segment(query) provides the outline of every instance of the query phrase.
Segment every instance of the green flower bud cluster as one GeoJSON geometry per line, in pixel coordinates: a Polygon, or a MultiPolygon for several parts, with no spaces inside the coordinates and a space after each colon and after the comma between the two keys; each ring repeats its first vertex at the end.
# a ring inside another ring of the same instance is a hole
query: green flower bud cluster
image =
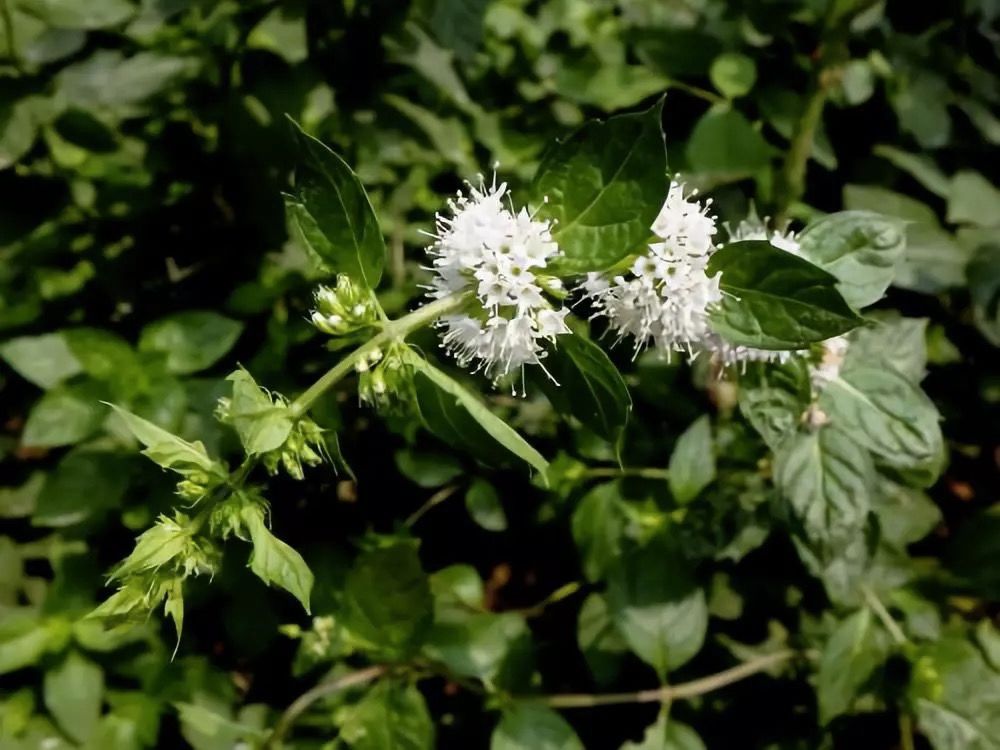
{"type": "Polygon", "coordinates": [[[176,491],[181,498],[192,503],[196,503],[213,491],[222,482],[222,478],[199,469],[193,469],[184,473],[184,478],[177,484],[176,491]]]}
{"type": "Polygon", "coordinates": [[[313,421],[305,416],[296,421],[282,446],[262,454],[262,463],[270,474],[276,475],[280,468],[284,468],[288,475],[297,480],[302,480],[304,476],[303,466],[315,467],[323,463],[326,452],[322,429],[313,421]]]}
{"type": "Polygon", "coordinates": [[[407,352],[405,344],[395,342],[390,344],[386,352],[377,349],[370,353],[367,358],[360,358],[355,367],[359,377],[358,391],[361,402],[380,409],[391,409],[395,407],[403,406],[409,402],[411,375],[405,359],[407,352]]]}
{"type": "Polygon", "coordinates": [[[312,323],[321,331],[327,334],[337,336],[347,335],[376,324],[378,320],[377,304],[371,291],[354,283],[347,275],[339,274],[335,287],[320,286],[315,294],[316,307],[311,316],[312,323]]]}

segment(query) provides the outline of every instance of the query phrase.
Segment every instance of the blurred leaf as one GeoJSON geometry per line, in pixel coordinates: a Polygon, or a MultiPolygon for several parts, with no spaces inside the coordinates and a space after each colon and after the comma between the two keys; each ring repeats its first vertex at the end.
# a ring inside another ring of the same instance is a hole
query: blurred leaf
{"type": "Polygon", "coordinates": [[[483,28],[483,18],[489,5],[488,0],[436,0],[431,15],[429,25],[437,39],[446,47],[454,52],[459,59],[467,61],[473,57],[481,44],[483,28]]]}
{"type": "Polygon", "coordinates": [[[38,497],[37,509],[33,517],[33,525],[48,527],[62,527],[74,525],[118,506],[124,497],[128,484],[127,462],[122,456],[112,453],[78,449],[72,451],[62,458],[57,467],[48,477],[38,497]]]}
{"type": "Polygon", "coordinates": [[[358,703],[346,710],[340,725],[341,738],[355,750],[431,750],[435,745],[434,725],[422,695],[414,685],[393,681],[383,681],[371,688],[358,703]]]}
{"type": "Polygon", "coordinates": [[[222,358],[235,344],[243,329],[243,324],[211,311],[195,311],[191,310],[175,314],[149,324],[142,331],[139,342],[140,351],[161,353],[165,358],[168,370],[175,373],[187,374],[204,370],[222,358]]]}
{"type": "Polygon", "coordinates": [[[563,253],[554,272],[574,274],[605,269],[640,248],[650,235],[650,228],[666,192],[666,156],[660,124],[662,101],[644,112],[613,117],[604,122],[590,121],[565,139],[554,143],[543,156],[532,186],[539,217],[555,221],[552,232],[563,253]]]}
{"type": "Polygon", "coordinates": [[[665,712],[661,712],[656,721],[646,729],[643,739],[639,742],[626,742],[620,750],[705,750],[705,745],[697,733],[689,726],[669,718],[665,712]]]}
{"type": "Polygon", "coordinates": [[[305,19],[302,15],[297,15],[287,7],[274,7],[250,32],[246,42],[249,47],[269,50],[285,59],[288,63],[293,64],[307,60],[308,54],[307,33],[305,19]]]}
{"type": "Polygon", "coordinates": [[[626,518],[619,482],[608,482],[594,487],[579,502],[573,512],[571,523],[572,535],[580,556],[584,573],[589,580],[600,580],[605,578],[611,566],[620,555],[626,523],[626,518]]]}
{"type": "Polygon", "coordinates": [[[550,708],[540,704],[528,702],[522,702],[505,711],[490,740],[490,750],[584,750],[584,747],[569,724],[550,708]]]}
{"type": "Polygon", "coordinates": [[[712,63],[709,74],[711,80],[716,89],[728,99],[738,98],[748,93],[752,89],[757,77],[756,66],[752,58],[740,53],[728,52],[717,57],[712,63]]]}
{"type": "Polygon", "coordinates": [[[499,532],[507,529],[507,519],[502,504],[493,485],[477,477],[471,484],[465,495],[465,505],[472,519],[482,528],[489,531],[499,532]]]}
{"type": "Polygon", "coordinates": [[[623,655],[628,652],[628,645],[616,628],[609,612],[606,598],[602,595],[594,593],[586,598],[580,610],[577,623],[577,643],[597,683],[603,685],[608,684],[614,680],[618,673],[623,655]]]}
{"type": "Polygon", "coordinates": [[[837,716],[847,712],[858,696],[858,692],[874,671],[887,658],[889,649],[886,634],[874,623],[871,611],[866,608],[854,613],[838,624],[825,645],[820,660],[817,687],[820,721],[824,726],[837,716]]]}
{"type": "Polygon", "coordinates": [[[927,155],[910,153],[887,144],[881,144],[874,147],[874,153],[886,159],[899,169],[910,175],[929,191],[942,198],[946,198],[950,190],[950,180],[939,168],[931,157],[927,155]]]}
{"type": "Polygon", "coordinates": [[[74,0],[18,0],[18,4],[23,10],[40,19],[50,26],[73,29],[99,29],[118,25],[126,21],[136,13],[136,6],[127,0],[88,0],[84,4],[74,0]]]}
{"type": "Polygon", "coordinates": [[[20,486],[0,488],[0,518],[22,518],[32,515],[35,509],[38,497],[46,481],[45,472],[35,471],[20,486]]]}
{"type": "Polygon", "coordinates": [[[59,665],[45,673],[43,693],[46,707],[66,734],[78,742],[86,742],[96,728],[101,712],[104,688],[104,677],[100,667],[74,650],[69,652],[59,665]]]}
{"type": "Polygon", "coordinates": [[[713,329],[731,343],[774,349],[794,349],[844,333],[860,325],[862,320],[847,304],[836,289],[837,278],[807,261],[774,247],[769,241],[749,241],[727,243],[712,255],[707,271],[710,276],[721,272],[720,287],[723,293],[722,303],[709,313],[713,329]]]}
{"type": "MultiPolygon", "coordinates": [[[[128,58],[119,51],[99,50],[87,59],[72,64],[61,70],[55,80],[59,95],[65,103],[87,111],[98,111],[102,116],[133,117],[145,112],[147,102],[175,85],[183,78],[195,72],[195,63],[192,58],[162,54],[158,52],[140,52],[128,58]]],[[[74,0],[59,0],[63,2],[76,4],[74,0]]]]}
{"type": "Polygon", "coordinates": [[[106,417],[106,408],[99,402],[103,393],[90,382],[57,387],[47,392],[33,405],[21,436],[22,444],[29,447],[50,448],[73,444],[90,436],[101,426],[106,417]]]}
{"type": "Polygon", "coordinates": [[[243,742],[262,741],[266,733],[251,721],[243,721],[239,718],[233,718],[228,710],[218,706],[201,705],[187,702],[179,702],[175,704],[184,736],[196,750],[222,750],[236,746],[243,742]]]}
{"type": "Polygon", "coordinates": [[[668,470],[668,482],[675,500],[682,505],[689,503],[697,497],[701,491],[716,479],[715,451],[710,421],[708,415],[703,415],[692,423],[679,438],[670,459],[668,470]]]}
{"type": "Polygon", "coordinates": [[[440,487],[461,476],[464,472],[462,465],[456,458],[447,454],[411,450],[407,449],[395,452],[395,463],[400,472],[411,481],[421,487],[432,488],[440,487]]]}
{"type": "Polygon", "coordinates": [[[83,369],[61,332],[36,336],[28,336],[11,339],[0,345],[0,358],[4,359],[10,367],[27,380],[40,387],[47,390],[80,373],[83,369]]]}
{"type": "Polygon", "coordinates": [[[973,254],[967,269],[969,291],[971,295],[976,326],[987,339],[996,346],[1000,346],[1000,237],[997,244],[983,245],[973,254]]]}
{"type": "Polygon", "coordinates": [[[686,155],[692,171],[719,182],[735,181],[751,176],[768,165],[773,151],[760,134],[742,114],[732,109],[717,110],[713,109],[705,113],[695,126],[689,138],[686,149],[686,155]]]}
{"type": "Polygon", "coordinates": [[[984,227],[1000,226],[1000,191],[980,173],[968,170],[958,171],[953,177],[948,195],[947,220],[952,223],[967,223],[984,227]]]}

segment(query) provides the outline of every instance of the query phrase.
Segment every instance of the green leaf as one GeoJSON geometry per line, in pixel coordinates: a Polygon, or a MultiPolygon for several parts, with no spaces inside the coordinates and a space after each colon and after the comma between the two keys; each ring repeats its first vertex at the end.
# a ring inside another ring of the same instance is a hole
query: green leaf
{"type": "Polygon", "coordinates": [[[122,338],[108,331],[92,328],[77,328],[61,332],[63,337],[84,371],[94,379],[112,384],[116,391],[131,394],[140,389],[145,383],[146,377],[138,357],[129,344],[122,338]]]}
{"type": "Polygon", "coordinates": [[[854,308],[864,307],[880,300],[895,276],[895,270],[905,251],[905,235],[903,221],[867,211],[845,211],[826,216],[809,225],[798,237],[801,257],[829,272],[839,280],[838,289],[847,303],[854,308]]]}
{"type": "Polygon", "coordinates": [[[926,342],[928,318],[905,318],[895,315],[883,315],[869,320],[872,324],[852,332],[850,344],[844,359],[844,370],[866,365],[881,365],[895,370],[912,383],[918,384],[926,374],[927,356],[926,342]]]}
{"type": "Polygon", "coordinates": [[[872,504],[871,498],[874,482],[874,471],[869,453],[859,445],[853,434],[842,431],[834,423],[812,432],[801,433],[783,444],[775,455],[774,475],[776,483],[809,541],[822,552],[821,557],[825,558],[841,549],[860,536],[872,504]]]}
{"type": "Polygon", "coordinates": [[[74,450],[62,458],[54,472],[48,477],[38,499],[37,509],[33,518],[33,525],[47,527],[63,527],[70,526],[119,506],[127,490],[129,478],[127,460],[118,454],[87,450],[74,450]]]}
{"type": "Polygon", "coordinates": [[[464,472],[462,465],[457,459],[449,455],[424,451],[407,450],[396,451],[395,458],[396,466],[403,475],[419,486],[428,489],[442,486],[461,476],[464,472]]]}
{"type": "Polygon", "coordinates": [[[282,7],[276,7],[269,13],[251,30],[246,42],[249,47],[268,50],[280,56],[292,64],[304,61],[308,56],[307,31],[304,16],[282,7]]]}
{"type": "Polygon", "coordinates": [[[51,448],[77,443],[90,436],[100,428],[106,416],[106,412],[100,401],[102,392],[91,383],[83,383],[57,387],[46,393],[33,405],[20,440],[25,446],[51,448]]]}
{"type": "Polygon", "coordinates": [[[38,336],[28,336],[11,339],[0,345],[0,357],[21,376],[38,386],[47,390],[80,373],[83,369],[80,362],[71,350],[62,333],[51,333],[38,336]]]}
{"type": "Polygon", "coordinates": [[[669,671],[678,668],[691,659],[701,649],[707,630],[708,611],[704,591],[696,584],[690,564],[680,556],[672,544],[658,538],[644,547],[636,550],[621,559],[608,576],[607,600],[613,621],[632,651],[655,670],[662,680],[669,671]]]}
{"type": "Polygon", "coordinates": [[[862,365],[842,368],[839,377],[827,384],[819,398],[819,408],[854,441],[872,451],[890,466],[906,469],[932,466],[938,462],[943,443],[937,408],[923,392],[895,370],[862,365]]]}
{"type": "Polygon", "coordinates": [[[548,375],[537,376],[535,380],[558,413],[575,417],[596,434],[614,444],[621,440],[631,411],[632,403],[628,389],[617,368],[602,349],[589,339],[577,333],[559,336],[558,344],[549,352],[543,363],[548,375]]]}
{"type": "Polygon", "coordinates": [[[495,488],[487,481],[477,478],[471,484],[465,495],[465,505],[472,519],[481,527],[489,531],[499,532],[507,529],[507,518],[495,488]]]}
{"type": "Polygon", "coordinates": [[[732,109],[711,109],[700,118],[691,134],[686,147],[686,154],[691,170],[713,181],[730,182],[752,176],[769,165],[773,151],[761,135],[741,113],[732,109]]]}
{"type": "Polygon", "coordinates": [[[873,152],[891,163],[899,169],[912,177],[930,192],[942,198],[947,198],[950,185],[949,179],[937,165],[933,157],[926,154],[916,154],[907,152],[887,144],[880,144],[874,147],[873,152]]]}
{"type": "Polygon", "coordinates": [[[670,459],[668,470],[668,483],[676,502],[683,505],[695,499],[701,491],[716,479],[715,449],[712,436],[711,423],[708,415],[704,415],[692,423],[679,438],[670,459]]]}
{"type": "Polygon", "coordinates": [[[239,717],[233,718],[227,706],[217,704],[213,701],[212,706],[183,702],[175,703],[184,738],[197,750],[223,750],[239,746],[244,743],[259,743],[265,739],[267,733],[252,720],[252,714],[246,710],[254,706],[245,706],[239,717]]]}
{"type": "Polygon", "coordinates": [[[453,612],[443,618],[438,614],[422,651],[431,659],[444,665],[455,675],[478,679],[508,689],[524,689],[528,685],[533,665],[533,653],[531,633],[522,617],[514,613],[501,613],[477,612],[466,608],[460,615],[453,612]]]}
{"type": "Polygon", "coordinates": [[[880,479],[874,498],[874,508],[879,520],[881,536],[885,543],[901,549],[924,538],[939,524],[942,518],[941,510],[933,500],[921,491],[897,484],[885,479],[880,479]]]}
{"type": "Polygon", "coordinates": [[[137,7],[128,0],[89,0],[83,4],[76,0],[19,0],[19,7],[52,27],[74,29],[100,29],[122,24],[137,12],[137,7]]]}
{"type": "Polygon", "coordinates": [[[976,325],[982,334],[995,346],[1000,346],[1000,240],[997,244],[982,245],[974,253],[967,268],[968,285],[973,305],[973,312],[976,325]]]}
{"type": "MultiPolygon", "coordinates": [[[[0,170],[4,170],[14,165],[30,152],[36,140],[38,132],[38,122],[34,112],[36,100],[32,97],[19,100],[8,99],[6,96],[0,99],[0,170]]],[[[0,39],[6,35],[0,30],[0,39]]]]}
{"type": "Polygon", "coordinates": [[[260,388],[248,371],[241,368],[226,378],[233,383],[229,412],[229,418],[238,435],[247,455],[259,455],[279,448],[284,445],[294,427],[294,419],[286,406],[280,403],[275,403],[270,395],[260,388]]]}
{"type": "Polygon", "coordinates": [[[385,244],[374,210],[358,177],[339,156],[295,124],[294,130],[300,161],[296,174],[294,209],[290,217],[314,255],[320,257],[335,273],[344,273],[370,289],[375,289],[381,279],[385,258],[385,244]]]}
{"type": "Polygon", "coordinates": [[[697,733],[691,727],[669,718],[666,712],[661,712],[656,722],[648,727],[641,742],[627,742],[621,746],[621,750],[705,750],[705,745],[697,733]]]}
{"type": "Polygon", "coordinates": [[[578,616],[577,627],[577,643],[597,683],[603,685],[612,682],[618,674],[623,654],[628,653],[628,645],[616,628],[609,612],[606,599],[603,595],[594,593],[585,599],[578,616]]]}
{"type": "Polygon", "coordinates": [[[854,613],[839,623],[830,636],[822,652],[818,671],[817,694],[821,724],[828,724],[833,718],[849,711],[861,688],[877,667],[884,663],[889,653],[889,645],[884,631],[877,627],[869,610],[865,608],[854,613]]]}
{"type": "Polygon", "coordinates": [[[314,581],[313,574],[299,553],[291,547],[273,535],[267,527],[263,510],[259,505],[246,505],[241,513],[241,517],[250,533],[253,549],[249,562],[250,569],[268,585],[277,585],[292,594],[300,601],[306,612],[310,613],[310,597],[314,581]]]}
{"type": "Polygon", "coordinates": [[[802,417],[811,402],[811,389],[807,364],[803,358],[794,357],[784,364],[751,364],[740,379],[739,405],[741,412],[762,437],[772,451],[776,451],[786,439],[797,433],[802,417]]]}
{"type": "Polygon", "coordinates": [[[717,90],[729,99],[737,98],[746,94],[752,89],[757,77],[756,66],[752,58],[740,53],[728,52],[720,55],[713,61],[709,71],[710,79],[717,90]]]}
{"type": "Polygon", "coordinates": [[[751,240],[727,244],[712,255],[707,271],[711,275],[721,272],[720,287],[724,295],[721,304],[712,311],[710,316],[712,327],[731,343],[770,349],[796,349],[847,332],[864,322],[847,304],[837,289],[837,278],[805,260],[774,247],[770,242],[751,240]]]}
{"type": "Polygon", "coordinates": [[[41,471],[35,471],[20,485],[16,487],[0,487],[0,518],[22,518],[32,515],[35,509],[39,495],[46,481],[46,474],[41,471]]]}
{"type": "Polygon", "coordinates": [[[604,122],[591,120],[564,140],[554,143],[543,156],[532,186],[532,193],[539,207],[538,218],[555,221],[552,232],[564,255],[553,267],[554,273],[577,274],[607,268],[641,247],[650,235],[650,228],[666,193],[666,155],[661,125],[662,101],[645,112],[615,116],[604,122]]]}
{"type": "Polygon", "coordinates": [[[47,671],[44,676],[43,693],[46,707],[63,731],[74,740],[81,743],[86,742],[96,728],[101,712],[104,688],[104,677],[100,667],[73,649],[56,667],[47,671]]]}
{"type": "Polygon", "coordinates": [[[341,738],[355,750],[432,750],[435,745],[434,723],[421,693],[413,684],[394,681],[385,681],[376,685],[356,704],[345,710],[340,727],[341,738]]]}
{"type": "Polygon", "coordinates": [[[126,57],[121,51],[101,49],[82,61],[73,63],[62,69],[55,78],[58,95],[62,101],[85,111],[98,112],[106,119],[133,117],[146,113],[151,105],[150,101],[176,85],[182,79],[198,70],[197,58],[168,55],[153,51],[145,51],[126,57]]]}
{"type": "Polygon", "coordinates": [[[44,623],[39,623],[37,611],[33,609],[12,607],[6,608],[3,620],[0,620],[0,676],[37,664],[46,652],[56,652],[65,647],[70,635],[70,624],[63,619],[54,619],[44,623]]]}
{"type": "Polygon", "coordinates": [[[244,324],[210,311],[185,311],[149,324],[142,331],[139,342],[139,350],[159,353],[165,356],[167,369],[172,373],[187,374],[206,369],[223,357],[235,344],[243,329],[244,324]]]}
{"type": "Polygon", "coordinates": [[[551,709],[538,703],[525,702],[516,704],[513,708],[505,711],[490,740],[490,750],[584,750],[584,747],[570,725],[561,716],[551,709]]]}
{"type": "Polygon", "coordinates": [[[227,470],[222,464],[208,456],[204,446],[200,441],[188,442],[116,405],[111,405],[131,433],[144,447],[143,454],[162,467],[183,473],[192,469],[197,468],[220,477],[227,477],[227,470]]]}
{"type": "Polygon", "coordinates": [[[953,175],[948,195],[947,221],[951,223],[961,224],[965,223],[983,227],[991,227],[1000,226],[1000,191],[979,172],[964,170],[953,175]]]}
{"type": "Polygon", "coordinates": [[[424,572],[414,542],[399,542],[389,546],[366,551],[359,556],[348,574],[344,592],[343,623],[357,639],[368,644],[374,652],[392,660],[404,659],[416,651],[424,640],[433,619],[433,601],[427,576],[424,572]]]}
{"type": "Polygon", "coordinates": [[[510,426],[494,414],[474,395],[449,376],[422,358],[414,355],[408,358],[408,363],[414,370],[414,384],[420,413],[429,430],[450,445],[475,452],[479,456],[491,462],[502,461],[505,455],[512,455],[522,460],[544,475],[548,467],[547,461],[510,426]]]}
{"type": "Polygon", "coordinates": [[[571,523],[572,534],[580,555],[584,574],[590,580],[600,580],[604,578],[609,568],[621,553],[621,547],[626,525],[626,519],[619,483],[611,482],[595,486],[580,501],[573,513],[571,523]]]}

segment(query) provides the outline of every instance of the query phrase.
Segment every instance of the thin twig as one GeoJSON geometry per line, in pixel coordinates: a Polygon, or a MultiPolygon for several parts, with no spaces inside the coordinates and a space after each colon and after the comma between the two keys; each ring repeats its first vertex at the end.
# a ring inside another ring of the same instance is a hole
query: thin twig
{"type": "Polygon", "coordinates": [[[520,609],[508,610],[527,618],[533,618],[541,615],[547,607],[566,599],[580,591],[583,587],[585,583],[578,581],[573,581],[560,587],[536,604],[532,606],[520,609]]]}
{"type": "Polygon", "coordinates": [[[369,683],[385,675],[389,670],[388,665],[375,665],[319,684],[304,693],[292,702],[283,713],[276,724],[274,729],[264,745],[264,750],[277,750],[281,745],[282,740],[295,723],[299,716],[311,707],[316,701],[347,689],[369,683]]]}
{"type": "Polygon", "coordinates": [[[895,620],[875,593],[867,586],[863,585],[861,588],[863,596],[871,609],[883,624],[897,645],[902,645],[908,642],[908,638],[895,620]]]}
{"type": "Polygon", "coordinates": [[[648,479],[665,480],[669,478],[669,473],[667,469],[651,467],[594,467],[585,469],[582,476],[586,478],[606,478],[635,477],[648,479]]]}
{"type": "Polygon", "coordinates": [[[412,527],[416,522],[437,505],[443,502],[453,495],[458,489],[458,485],[448,485],[435,492],[428,500],[409,516],[404,520],[404,525],[408,528],[412,527]]]}
{"type": "Polygon", "coordinates": [[[915,745],[913,721],[911,715],[903,710],[899,715],[900,750],[915,750],[915,745]]]}
{"type": "MultiPolygon", "coordinates": [[[[635,692],[600,694],[562,694],[538,697],[534,699],[554,708],[580,708],[635,703],[669,703],[675,700],[688,699],[714,691],[744,679],[797,656],[798,652],[791,650],[785,650],[753,659],[718,673],[684,683],[635,692]]],[[[524,699],[531,700],[531,696],[524,699]]]]}

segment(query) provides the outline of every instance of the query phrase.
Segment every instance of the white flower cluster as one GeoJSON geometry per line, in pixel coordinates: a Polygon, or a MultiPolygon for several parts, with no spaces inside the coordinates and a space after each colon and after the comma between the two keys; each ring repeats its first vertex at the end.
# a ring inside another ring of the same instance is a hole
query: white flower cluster
{"type": "Polygon", "coordinates": [[[544,343],[570,331],[565,322],[568,309],[554,309],[544,296],[543,291],[561,291],[559,280],[544,273],[547,264],[560,253],[551,236],[549,222],[536,219],[524,209],[515,212],[504,183],[497,185],[495,178],[489,187],[482,180],[449,202],[450,215],[438,214],[435,241],[429,250],[435,275],[430,286],[430,296],[440,298],[458,293],[472,292],[479,302],[475,310],[444,316],[435,324],[444,329],[443,344],[463,366],[471,364],[494,380],[531,364],[540,364],[545,355],[544,343]]]}

